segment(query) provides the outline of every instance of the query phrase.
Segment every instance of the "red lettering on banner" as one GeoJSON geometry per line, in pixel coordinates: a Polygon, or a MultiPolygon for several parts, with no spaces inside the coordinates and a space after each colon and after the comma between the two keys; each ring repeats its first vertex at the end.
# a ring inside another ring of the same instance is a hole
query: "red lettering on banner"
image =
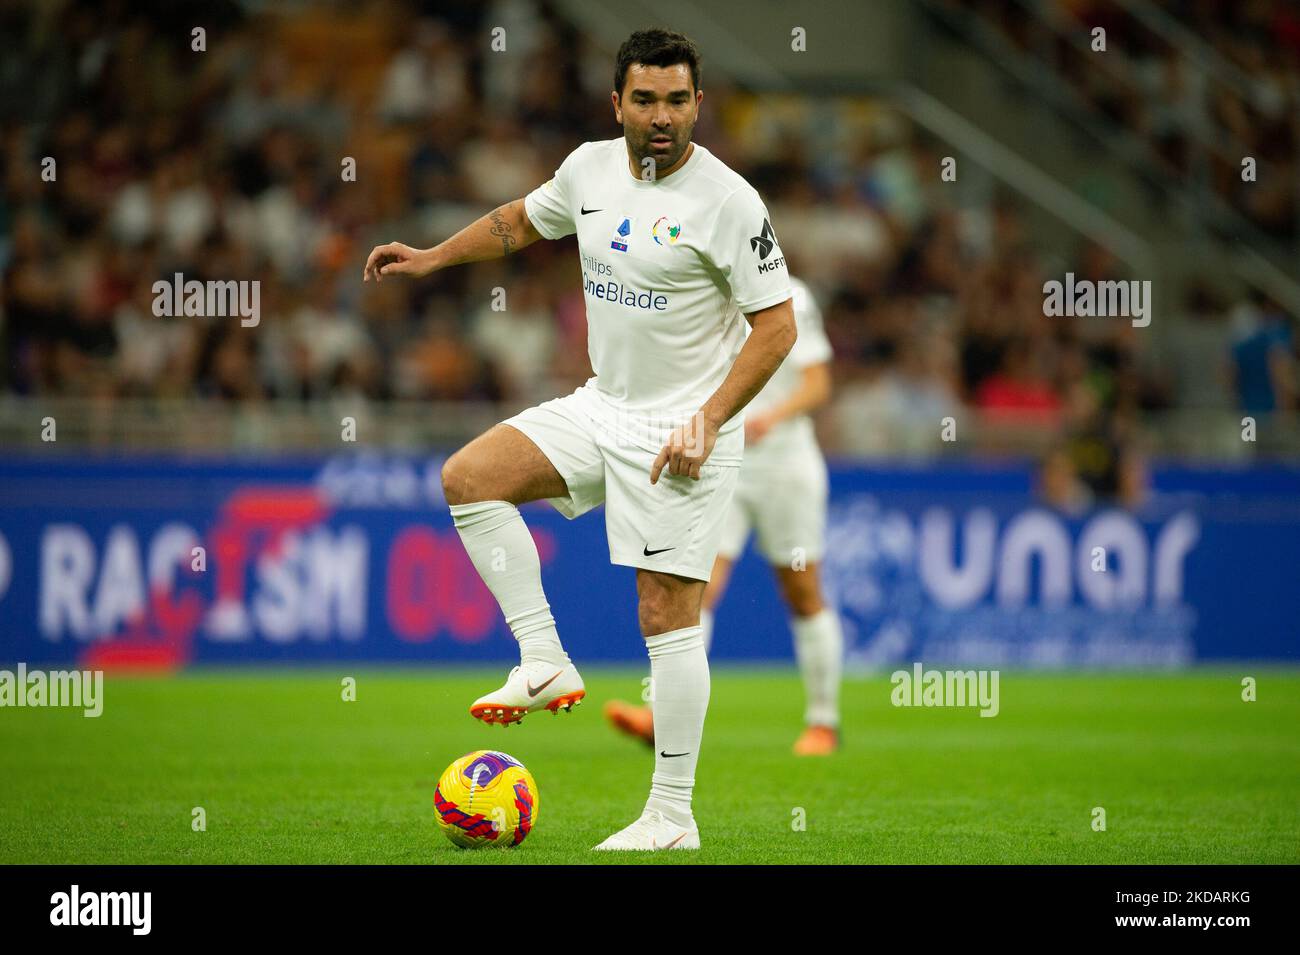
{"type": "MultiPolygon", "coordinates": [[[[249,486],[235,491],[225,503],[210,536],[215,574],[214,603],[225,602],[243,608],[245,597],[245,579],[250,559],[257,553],[278,555],[288,532],[319,524],[329,516],[330,509],[315,488],[291,486],[249,486]]],[[[119,640],[92,644],[82,655],[83,665],[98,668],[142,668],[171,670],[187,662],[193,654],[193,640],[203,620],[203,598],[192,588],[174,598],[164,588],[152,589],[146,611],[133,617],[119,640]]],[[[195,576],[182,560],[184,571],[192,580],[195,576]]]]}
{"type": "Polygon", "coordinates": [[[418,643],[432,639],[437,629],[437,571],[438,535],[430,529],[422,526],[411,526],[402,531],[396,538],[390,551],[386,575],[387,606],[389,622],[400,639],[418,643]]]}
{"type": "Polygon", "coordinates": [[[471,562],[455,532],[440,534],[427,527],[413,526],[402,531],[395,540],[389,555],[386,587],[389,622],[399,639],[417,643],[432,640],[444,627],[457,642],[476,643],[486,638],[497,626],[500,615],[496,602],[471,562]]]}
{"type": "Polygon", "coordinates": [[[219,601],[242,603],[244,598],[246,565],[249,554],[249,531],[241,525],[222,524],[212,530],[210,536],[212,541],[215,572],[215,598],[219,601]]]}
{"type": "Polygon", "coordinates": [[[442,550],[442,571],[451,595],[447,625],[453,638],[462,643],[477,643],[487,637],[501,619],[500,607],[473,565],[457,534],[453,530],[442,550]]]}

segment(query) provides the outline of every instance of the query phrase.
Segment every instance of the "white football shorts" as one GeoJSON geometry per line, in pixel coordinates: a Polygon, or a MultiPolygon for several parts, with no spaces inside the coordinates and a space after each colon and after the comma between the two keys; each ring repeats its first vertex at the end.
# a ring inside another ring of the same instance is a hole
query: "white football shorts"
{"type": "Polygon", "coordinates": [[[600,396],[590,383],[569,394],[525,410],[503,422],[522,432],[535,443],[564,479],[569,492],[566,497],[549,499],[552,506],[570,520],[603,503],[606,507],[606,528],[611,562],[706,581],[710,578],[723,527],[740,470],[739,466],[709,463],[720,449],[722,461],[738,455],[744,432],[739,429],[720,439],[697,480],[663,471],[657,484],[650,484],[651,466],[672,428],[651,426],[640,418],[630,425],[628,415],[600,396]]]}
{"type": "Polygon", "coordinates": [[[766,441],[747,449],[737,489],[728,508],[719,544],[720,555],[734,562],[741,554],[752,530],[756,534],[758,551],[773,566],[794,566],[797,559],[809,562],[820,561],[824,552],[829,487],[826,463],[815,438],[809,432],[806,439],[782,440],[767,448],[766,441]]]}

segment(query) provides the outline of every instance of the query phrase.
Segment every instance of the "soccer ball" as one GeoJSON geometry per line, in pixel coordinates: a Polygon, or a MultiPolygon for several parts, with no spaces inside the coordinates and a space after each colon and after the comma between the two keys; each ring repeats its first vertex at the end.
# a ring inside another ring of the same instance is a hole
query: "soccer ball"
{"type": "Polygon", "coordinates": [[[443,773],[435,789],[434,804],[439,826],[450,841],[464,849],[491,846],[513,847],[521,844],[536,824],[539,802],[538,788],[530,772],[517,760],[503,752],[482,750],[470,753],[454,761],[443,773]]]}

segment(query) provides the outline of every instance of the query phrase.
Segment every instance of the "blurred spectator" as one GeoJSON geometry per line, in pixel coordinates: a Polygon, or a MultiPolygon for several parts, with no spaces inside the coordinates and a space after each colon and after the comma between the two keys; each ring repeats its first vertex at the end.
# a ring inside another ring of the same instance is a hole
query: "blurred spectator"
{"type": "Polygon", "coordinates": [[[1232,318],[1231,375],[1239,409],[1252,415],[1268,414],[1284,409],[1293,409],[1295,393],[1294,359],[1291,333],[1285,315],[1278,306],[1263,295],[1256,295],[1234,310],[1232,318]]]}
{"type": "Polygon", "coordinates": [[[1050,383],[1040,360],[1026,340],[1015,340],[1005,349],[1000,367],[982,383],[975,397],[975,405],[996,418],[1011,418],[1052,426],[1057,420],[1061,410],[1061,399],[1050,383]]]}

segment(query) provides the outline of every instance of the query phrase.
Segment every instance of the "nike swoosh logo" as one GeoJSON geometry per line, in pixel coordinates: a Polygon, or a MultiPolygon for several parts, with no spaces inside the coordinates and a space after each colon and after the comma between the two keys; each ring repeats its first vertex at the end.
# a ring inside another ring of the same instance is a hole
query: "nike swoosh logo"
{"type": "Polygon", "coordinates": [[[660,847],[652,836],[652,851],[662,849],[670,849],[682,840],[688,834],[685,831],[670,842],[660,847]]]}
{"type": "Polygon", "coordinates": [[[593,209],[589,210],[584,207],[580,207],[580,214],[585,215],[605,211],[602,209],[593,209]]]}
{"type": "Polygon", "coordinates": [[[527,684],[527,691],[530,697],[535,697],[559,676],[564,671],[558,671],[553,676],[535,688],[532,686],[530,680],[527,684]]]}
{"type": "Polygon", "coordinates": [[[643,545],[643,555],[647,557],[653,556],[675,549],[674,547],[659,549],[652,551],[648,549],[648,545],[643,545]]]}
{"type": "Polygon", "coordinates": [[[681,757],[689,754],[689,752],[679,753],[675,754],[671,754],[661,751],[659,755],[664,758],[672,758],[681,757]]]}

